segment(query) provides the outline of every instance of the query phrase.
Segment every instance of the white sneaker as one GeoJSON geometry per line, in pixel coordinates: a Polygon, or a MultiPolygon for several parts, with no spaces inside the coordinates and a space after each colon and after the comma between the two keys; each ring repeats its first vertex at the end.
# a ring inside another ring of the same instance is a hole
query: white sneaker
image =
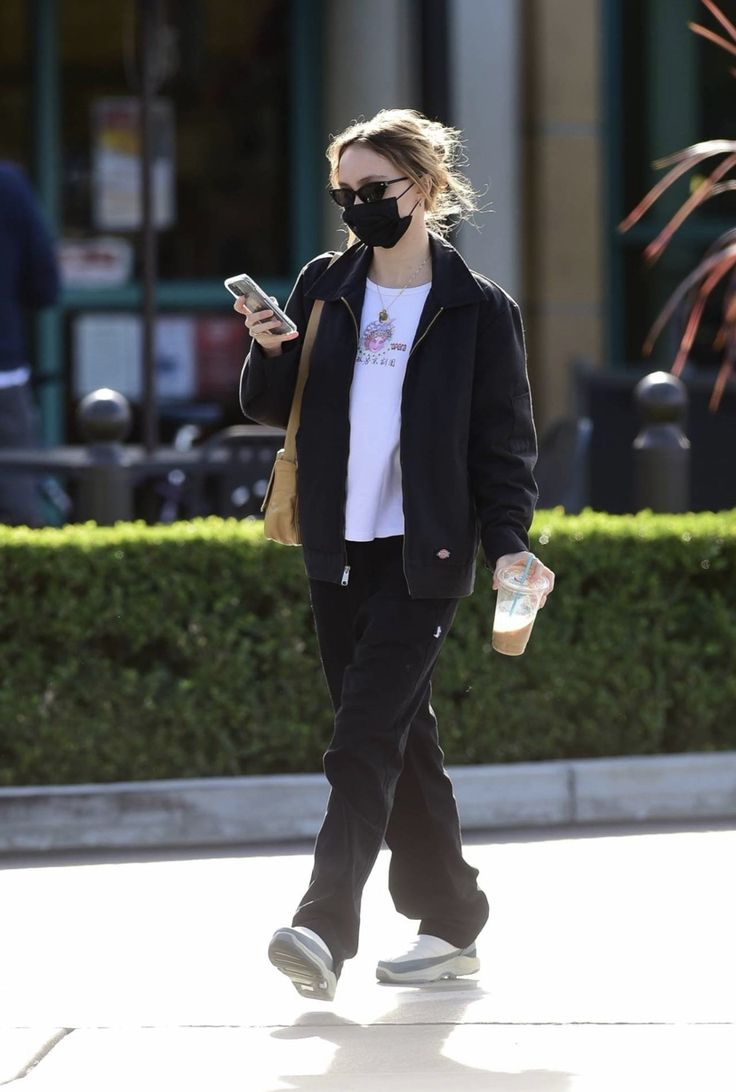
{"type": "Polygon", "coordinates": [[[378,961],[376,972],[378,981],[396,983],[425,983],[445,979],[453,979],[463,975],[472,974],[481,968],[474,943],[466,948],[458,948],[440,938],[427,934],[419,934],[407,951],[391,959],[378,961]]]}
{"type": "Polygon", "coordinates": [[[318,1000],[331,1001],[334,997],[339,973],[335,973],[333,957],[327,945],[314,931],[301,926],[278,929],[270,941],[268,952],[270,962],[291,980],[296,990],[303,996],[318,1000]]]}

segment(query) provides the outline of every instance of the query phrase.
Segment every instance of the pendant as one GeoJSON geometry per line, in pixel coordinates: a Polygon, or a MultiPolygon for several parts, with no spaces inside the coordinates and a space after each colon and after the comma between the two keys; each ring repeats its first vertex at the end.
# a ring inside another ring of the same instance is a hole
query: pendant
{"type": "Polygon", "coordinates": [[[378,317],[380,321],[385,323],[388,319],[388,314],[385,309],[381,309],[378,317]]]}

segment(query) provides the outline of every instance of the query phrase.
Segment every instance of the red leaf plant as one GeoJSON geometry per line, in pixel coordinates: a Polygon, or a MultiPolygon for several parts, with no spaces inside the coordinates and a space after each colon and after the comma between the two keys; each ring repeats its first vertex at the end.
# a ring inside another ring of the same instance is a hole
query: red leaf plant
{"type": "MultiPolygon", "coordinates": [[[[718,408],[728,379],[736,363],[736,229],[724,233],[712,243],[697,266],[675,289],[651,327],[644,345],[644,353],[649,355],[657,338],[682,301],[688,298],[688,312],[684,330],[672,370],[677,376],[681,373],[693,344],[709,295],[727,277],[721,322],[714,341],[714,348],[722,353],[721,364],[708,407],[713,411],[718,408]]],[[[699,184],[644,252],[646,262],[651,265],[658,259],[679,227],[693,211],[714,196],[736,188],[736,178],[727,178],[736,165],[736,140],[710,140],[698,143],[655,162],[654,168],[671,168],[620,224],[619,231],[626,231],[644,215],[666,189],[690,169],[719,155],[724,157],[699,184]]],[[[730,41],[706,27],[690,22],[689,29],[736,56],[736,28],[723,14],[712,0],[700,0],[730,36],[730,41]]],[[[736,68],[730,68],[730,73],[736,76],[736,68]]]]}

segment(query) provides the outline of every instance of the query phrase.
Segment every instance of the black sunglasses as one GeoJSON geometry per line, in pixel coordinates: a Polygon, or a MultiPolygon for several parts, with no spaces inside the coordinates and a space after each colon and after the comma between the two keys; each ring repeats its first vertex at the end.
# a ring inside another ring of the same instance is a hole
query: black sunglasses
{"type": "Polygon", "coordinates": [[[364,203],[371,203],[383,199],[386,188],[397,181],[409,180],[405,175],[400,178],[386,181],[377,181],[365,183],[355,191],[348,187],[330,188],[329,192],[334,201],[342,208],[346,208],[354,206],[356,195],[364,203]]]}

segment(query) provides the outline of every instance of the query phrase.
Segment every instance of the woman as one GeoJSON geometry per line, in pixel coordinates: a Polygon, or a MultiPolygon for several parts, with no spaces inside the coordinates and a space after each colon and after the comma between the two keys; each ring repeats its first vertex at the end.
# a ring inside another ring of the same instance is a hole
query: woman
{"type": "MultiPolygon", "coordinates": [[[[297,376],[300,343],[315,299],[325,301],[310,361],[297,440],[299,511],[304,560],[321,660],[335,713],[334,734],[323,761],[332,792],[316,843],[313,876],[290,927],[277,930],[268,949],[271,961],[304,996],[331,1000],[344,962],[357,952],[361,893],[384,840],[391,851],[389,889],[397,911],[420,922],[418,938],[408,951],[378,963],[379,980],[412,983],[472,973],[480,967],[474,943],[488,917],[488,901],[476,883],[478,872],[463,860],[457,811],[431,704],[431,677],[460,600],[473,592],[478,545],[493,575],[504,564],[528,559],[528,531],[538,493],[532,473],[537,449],[518,305],[495,283],[469,270],[456,250],[441,237],[449,216],[467,216],[474,208],[473,190],[456,168],[460,134],[411,110],[384,110],[367,122],[356,123],[332,140],[328,152],[332,196],[343,211],[351,243],[343,253],[319,255],[304,267],[286,306],[298,333],[277,337],[272,311],[249,312],[242,298],[235,303],[254,341],[241,376],[240,403],[245,415],[267,425],[286,427],[297,376]]],[[[535,560],[552,583],[552,572],[535,560]]]]}

